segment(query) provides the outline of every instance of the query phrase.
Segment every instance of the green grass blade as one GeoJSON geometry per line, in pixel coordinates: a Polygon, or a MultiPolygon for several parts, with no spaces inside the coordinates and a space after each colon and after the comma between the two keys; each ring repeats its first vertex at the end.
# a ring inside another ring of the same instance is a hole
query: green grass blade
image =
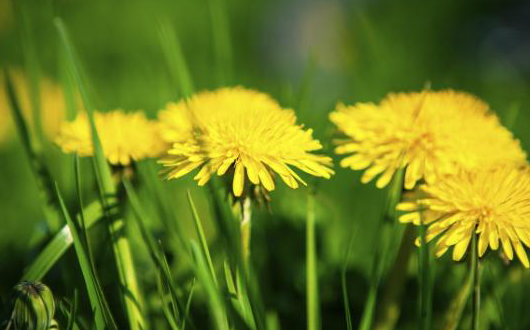
{"type": "Polygon", "coordinates": [[[227,17],[226,6],[226,2],[223,0],[209,0],[210,7],[212,31],[215,57],[218,75],[218,85],[222,85],[231,84],[233,79],[233,57],[230,36],[229,25],[229,21],[227,17]]]}
{"type": "MultiPolygon", "coordinates": [[[[370,277],[370,285],[367,299],[364,308],[363,313],[359,327],[359,330],[371,330],[376,307],[377,299],[377,294],[382,276],[385,268],[390,250],[391,247],[390,240],[383,239],[379,244],[375,254],[370,277]]],[[[403,181],[404,173],[403,169],[399,169],[394,176],[392,183],[389,189],[389,194],[386,201],[383,216],[383,221],[380,221],[380,226],[384,226],[389,220],[392,227],[392,234],[396,234],[398,229],[395,218],[396,214],[395,208],[400,199],[403,186],[403,181]]]]}
{"type": "Polygon", "coordinates": [[[477,235],[473,232],[472,244],[472,248],[470,249],[471,255],[471,261],[472,283],[472,311],[471,320],[472,330],[479,330],[480,320],[481,297],[480,282],[481,273],[480,264],[478,253],[478,240],[477,235]]]}
{"type": "Polygon", "coordinates": [[[201,249],[207,262],[208,267],[215,285],[218,287],[218,282],[216,276],[215,271],[211,257],[210,251],[208,245],[204,232],[201,221],[194,203],[189,190],[187,190],[187,197],[188,201],[192,214],[197,235],[198,235],[200,242],[201,249]]]}
{"type": "Polygon", "coordinates": [[[30,167],[35,177],[40,192],[40,196],[42,200],[44,214],[51,231],[56,231],[60,226],[58,214],[58,203],[55,196],[54,189],[54,181],[50,172],[36,147],[26,122],[13,84],[9,72],[5,69],[4,75],[6,91],[14,120],[17,129],[30,164],[30,167]]]}
{"type": "Polygon", "coordinates": [[[315,207],[315,197],[313,192],[309,192],[307,200],[306,234],[306,288],[307,302],[306,306],[307,328],[309,330],[316,330],[320,328],[320,313],[318,287],[317,256],[316,258],[315,207]]]}
{"type": "Polygon", "coordinates": [[[35,138],[35,147],[39,150],[42,148],[44,137],[42,125],[40,91],[39,81],[40,77],[40,67],[33,39],[31,25],[31,21],[28,16],[28,13],[23,2],[16,2],[15,8],[20,20],[20,38],[21,42],[25,67],[28,77],[29,96],[32,113],[34,134],[35,138]]]}
{"type": "MultiPolygon", "coordinates": [[[[426,231],[426,226],[421,222],[419,229],[420,244],[419,251],[419,260],[418,264],[419,268],[419,289],[420,301],[419,324],[419,329],[424,329],[426,330],[431,328],[432,306],[432,294],[431,279],[430,262],[429,247],[425,239],[426,231]]],[[[422,218],[421,214],[419,218],[422,218]]]]}
{"type": "Polygon", "coordinates": [[[215,283],[214,282],[200,247],[193,239],[190,243],[191,252],[195,262],[195,271],[200,282],[203,286],[206,294],[208,303],[212,317],[214,328],[221,330],[229,330],[228,320],[226,312],[226,309],[223,298],[215,283]]]}
{"type": "Polygon", "coordinates": [[[463,312],[470,295],[474,275],[472,271],[470,271],[464,283],[451,302],[447,311],[445,312],[443,330],[457,330],[463,312]]]}
{"type": "Polygon", "coordinates": [[[66,329],[69,330],[74,330],[75,320],[77,316],[78,306],[78,293],[77,289],[75,289],[73,298],[71,306],[68,315],[68,321],[66,329]]]}
{"type": "Polygon", "coordinates": [[[182,330],[185,330],[186,324],[188,318],[194,291],[195,287],[195,278],[194,278],[191,285],[186,303],[185,311],[184,316],[182,322],[182,330]]]}
{"type": "Polygon", "coordinates": [[[216,178],[212,178],[208,184],[214,213],[220,234],[219,235],[227,250],[229,260],[241,282],[241,286],[244,290],[243,295],[248,298],[248,302],[252,317],[258,329],[264,329],[266,325],[265,321],[266,317],[260,297],[258,286],[252,272],[251,263],[245,261],[242,251],[241,236],[239,224],[241,220],[235,215],[231,203],[228,192],[219,182],[216,178]]]}
{"type": "Polygon", "coordinates": [[[157,286],[163,305],[163,311],[166,318],[173,329],[179,329],[178,323],[181,313],[179,310],[180,303],[176,293],[176,289],[173,284],[170,269],[161,247],[157,245],[149,233],[145,224],[146,215],[136,193],[128,179],[124,178],[123,182],[128,199],[143,240],[147,247],[153,263],[157,268],[157,286]],[[166,289],[169,290],[169,300],[166,302],[166,289]]]}
{"type": "Polygon", "coordinates": [[[94,120],[93,112],[93,108],[78,66],[76,62],[76,57],[67,32],[65,26],[60,18],[55,18],[54,22],[67,57],[68,67],[80,93],[86,110],[88,114],[93,145],[94,153],[94,167],[100,191],[100,198],[105,211],[106,217],[109,223],[109,231],[111,236],[116,264],[119,275],[120,286],[125,307],[126,315],[132,330],[140,330],[145,326],[143,317],[141,311],[142,299],[137,281],[129,242],[125,234],[125,225],[123,219],[112,214],[111,208],[114,208],[116,203],[116,188],[112,178],[110,168],[105,159],[104,154],[97,132],[94,120]]]}
{"type": "Polygon", "coordinates": [[[57,195],[60,203],[63,216],[69,227],[72,234],[74,246],[86,285],[89,298],[93,310],[95,314],[96,329],[117,329],[117,328],[113,321],[107,304],[93,268],[82,240],[83,240],[79,230],[79,226],[71,219],[65,206],[57,186],[56,187],[57,195]]]}
{"type": "Polygon", "coordinates": [[[174,28],[167,19],[159,21],[158,29],[158,33],[161,44],[170,72],[172,78],[175,82],[181,94],[181,96],[185,98],[190,96],[194,92],[194,87],[179,40],[174,28]]]}
{"type": "MultiPolygon", "coordinates": [[[[72,234],[68,225],[65,225],[54,237],[26,269],[21,280],[38,281],[42,279],[68,249],[72,245],[73,241],[72,234]]],[[[87,207],[84,211],[85,219],[85,225],[87,229],[91,228],[94,225],[102,218],[102,210],[100,205],[98,202],[94,202],[87,207]]]]}
{"type": "Polygon", "coordinates": [[[350,256],[354,241],[357,235],[358,230],[356,230],[351,232],[350,238],[348,239],[348,243],[341,271],[341,283],[345,313],[346,320],[347,330],[352,330],[353,328],[352,319],[349,300],[349,296],[347,287],[346,274],[350,257],[350,256]]]}

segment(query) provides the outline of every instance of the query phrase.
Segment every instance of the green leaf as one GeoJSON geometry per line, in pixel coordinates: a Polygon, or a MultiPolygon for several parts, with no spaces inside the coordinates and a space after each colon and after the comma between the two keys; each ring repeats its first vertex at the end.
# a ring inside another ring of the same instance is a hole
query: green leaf
{"type": "MultiPolygon", "coordinates": [[[[178,308],[182,305],[176,293],[177,292],[172,280],[172,276],[166,259],[160,244],[157,245],[149,233],[145,224],[146,215],[140,202],[129,180],[124,177],[123,182],[129,201],[132,210],[143,240],[147,247],[152,261],[157,268],[157,287],[162,300],[163,312],[168,322],[173,329],[181,329],[178,325],[181,313],[178,308]],[[166,299],[166,290],[169,290],[169,300],[166,299]]],[[[180,323],[184,324],[185,320],[180,323]]]]}
{"type": "Polygon", "coordinates": [[[60,18],[55,18],[54,22],[59,34],[60,40],[65,51],[69,70],[75,82],[80,93],[89,118],[90,127],[94,152],[93,162],[99,189],[101,202],[104,208],[105,216],[109,225],[109,230],[112,242],[116,266],[119,274],[120,286],[125,307],[126,314],[131,330],[141,330],[144,326],[144,319],[141,312],[142,298],[136,278],[136,274],[134,266],[129,242],[125,234],[125,225],[123,219],[116,217],[114,213],[117,202],[115,182],[113,182],[110,169],[103,152],[102,146],[98,136],[93,114],[93,108],[78,66],[76,62],[76,57],[67,32],[65,26],[60,18]]]}
{"type": "MultiPolygon", "coordinates": [[[[419,287],[420,301],[419,324],[419,329],[431,329],[432,307],[432,294],[431,277],[430,262],[429,247],[425,239],[426,231],[426,226],[421,221],[419,228],[420,247],[419,248],[419,260],[418,264],[419,268],[419,287]]],[[[420,213],[420,222],[422,217],[421,212],[420,213]]]]}
{"type": "MultiPolygon", "coordinates": [[[[71,231],[68,225],[65,225],[54,237],[31,263],[25,271],[21,280],[38,281],[42,279],[68,249],[73,244],[73,239],[71,231]]],[[[98,222],[102,217],[102,212],[100,204],[97,202],[93,202],[84,210],[85,222],[85,228],[89,229],[98,222]]]]}
{"type": "Polygon", "coordinates": [[[315,207],[315,197],[313,192],[309,192],[307,199],[306,235],[306,288],[307,302],[306,306],[307,328],[309,330],[315,330],[320,329],[320,313],[318,287],[317,256],[316,258],[315,207]]]}
{"type": "Polygon", "coordinates": [[[216,329],[225,330],[229,330],[228,319],[225,305],[221,294],[211,275],[210,271],[204,258],[202,251],[196,242],[192,240],[190,243],[191,252],[195,262],[195,271],[200,282],[203,286],[207,297],[208,304],[212,317],[213,324],[216,329]]]}
{"type": "Polygon", "coordinates": [[[56,187],[56,192],[60,203],[63,216],[69,227],[72,234],[75,249],[85,282],[90,302],[95,314],[96,328],[99,329],[117,329],[117,328],[113,320],[102,290],[98,281],[95,269],[94,269],[84,245],[82,237],[79,228],[80,226],[71,219],[65,206],[57,186],[56,187]]]}
{"type": "Polygon", "coordinates": [[[55,231],[60,227],[58,213],[58,203],[53,191],[54,181],[50,172],[36,147],[25,120],[17,96],[16,92],[9,73],[6,69],[4,75],[6,91],[16,126],[30,164],[30,167],[35,177],[39,189],[43,207],[44,214],[51,232],[55,231]]]}
{"type": "MultiPolygon", "coordinates": [[[[363,313],[359,327],[359,330],[371,330],[376,307],[377,299],[377,294],[382,276],[385,269],[392,246],[391,239],[381,239],[377,247],[372,266],[370,280],[370,286],[367,299],[364,308],[363,313]]],[[[392,237],[396,236],[399,229],[395,217],[396,213],[395,208],[401,197],[401,193],[403,188],[404,169],[399,169],[394,176],[392,183],[389,189],[382,218],[384,218],[379,223],[379,227],[390,224],[391,228],[392,237]]],[[[383,231],[380,227],[379,231],[383,231]]]]}
{"type": "Polygon", "coordinates": [[[196,231],[197,234],[200,240],[201,245],[201,249],[207,262],[208,267],[215,285],[218,286],[218,282],[216,276],[214,267],[212,261],[208,245],[200,219],[196,208],[192,198],[189,190],[187,190],[187,195],[188,201],[192,214],[196,231]]]}
{"type": "Polygon", "coordinates": [[[174,28],[167,19],[162,19],[158,25],[158,33],[161,44],[170,72],[171,76],[175,81],[175,83],[180,91],[182,97],[187,98],[193,93],[194,87],[179,40],[174,28]]]}

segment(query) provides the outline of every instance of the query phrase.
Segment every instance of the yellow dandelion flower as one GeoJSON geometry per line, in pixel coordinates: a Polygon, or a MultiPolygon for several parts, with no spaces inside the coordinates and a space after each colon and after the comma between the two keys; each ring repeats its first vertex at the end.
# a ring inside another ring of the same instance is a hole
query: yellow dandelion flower
{"type": "MultiPolygon", "coordinates": [[[[50,79],[45,77],[40,77],[39,83],[40,91],[40,105],[42,125],[44,133],[48,138],[52,140],[57,136],[61,122],[64,120],[66,109],[64,94],[62,88],[50,79]]],[[[15,87],[23,114],[29,126],[33,127],[33,110],[30,97],[29,80],[23,72],[17,69],[12,69],[10,72],[14,87],[15,87]]],[[[1,122],[0,129],[0,142],[7,138],[14,130],[13,123],[11,119],[11,111],[3,80],[0,84],[0,118],[1,122]]]]}
{"type": "Polygon", "coordinates": [[[457,261],[463,257],[474,234],[478,234],[478,249],[479,257],[483,256],[488,246],[493,250],[497,250],[500,244],[508,259],[512,260],[515,252],[523,265],[528,269],[529,263],[523,244],[530,248],[530,173],[528,169],[523,169],[513,166],[506,166],[499,168],[469,172],[464,171],[441,178],[434,183],[420,186],[421,191],[427,195],[414,201],[397,204],[397,209],[408,212],[400,217],[400,222],[419,225],[421,220],[427,225],[426,238],[427,243],[439,236],[435,250],[436,256],[441,256],[453,245],[453,259],[457,261]],[[422,214],[423,210],[429,211],[428,217],[422,214]]]}
{"type": "Polygon", "coordinates": [[[240,87],[233,87],[199,93],[166,111],[175,113],[162,112],[160,118],[167,131],[161,133],[167,138],[171,137],[172,146],[167,157],[160,162],[169,169],[167,179],[175,179],[183,176],[195,169],[201,168],[195,178],[201,186],[208,182],[212,174],[222,175],[233,169],[233,192],[235,196],[241,196],[244,189],[245,174],[253,185],[261,184],[267,191],[275,189],[274,173],[278,174],[289,187],[298,188],[298,182],[305,184],[303,180],[293,171],[292,166],[315,176],[329,178],[334,172],[327,166],[331,166],[331,158],[311,153],[322,148],[320,142],[312,138],[312,129],[304,130],[302,126],[296,124],[296,118],[293,110],[281,108],[279,104],[266,94],[240,87]]]}
{"type": "Polygon", "coordinates": [[[405,188],[412,189],[418,180],[423,179],[430,183],[440,176],[463,169],[471,169],[510,161],[524,163],[526,157],[519,144],[508,130],[501,125],[496,115],[492,113],[486,103],[469,94],[450,90],[444,91],[427,91],[415,93],[406,93],[390,94],[377,105],[372,103],[362,103],[351,106],[339,105],[336,110],[330,114],[330,119],[349,139],[339,142],[336,153],[349,155],[341,161],[341,166],[359,170],[366,169],[361,179],[364,184],[379,175],[376,185],[381,188],[388,184],[398,168],[405,168],[405,188]]]}
{"type": "MultiPolygon", "coordinates": [[[[155,157],[161,153],[162,144],[157,132],[157,127],[155,122],[147,119],[143,112],[139,111],[128,113],[118,110],[109,112],[94,112],[94,118],[96,127],[103,150],[105,156],[112,165],[129,165],[133,160],[136,161],[144,158],[155,157]]],[[[81,112],[73,122],[64,122],[61,127],[60,133],[55,141],[65,153],[77,152],[81,156],[93,156],[93,146],[88,117],[85,112],[81,112]]]]}

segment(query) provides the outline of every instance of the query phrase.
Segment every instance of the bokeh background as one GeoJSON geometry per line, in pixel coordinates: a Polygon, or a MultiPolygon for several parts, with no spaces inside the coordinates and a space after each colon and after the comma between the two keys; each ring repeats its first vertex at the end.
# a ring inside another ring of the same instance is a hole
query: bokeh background
{"type": "MultiPolygon", "coordinates": [[[[332,154],[332,139],[338,136],[327,118],[337,102],[378,102],[387,92],[420,90],[426,86],[435,89],[451,88],[470,92],[487,101],[521,141],[526,150],[530,150],[530,18],[530,1],[513,1],[311,0],[223,1],[228,20],[230,49],[227,63],[220,63],[215,54],[211,9],[208,0],[139,1],[71,0],[20,1],[0,0],[0,68],[10,68],[21,94],[26,93],[24,107],[29,115],[27,66],[21,35],[28,30],[34,48],[41,77],[43,121],[46,135],[51,142],[59,122],[67,113],[60,86],[64,80],[57,34],[52,21],[55,16],[62,17],[69,30],[97,109],[104,111],[120,108],[128,110],[144,109],[151,118],[168,102],[178,100],[181,94],[171,76],[157,33],[160,21],[169,22],[178,36],[196,89],[213,89],[220,85],[220,66],[232,68],[228,76],[231,85],[241,85],[270,93],[285,107],[295,107],[300,123],[314,129],[314,135],[324,143],[326,153],[332,154]]],[[[336,160],[336,175],[329,181],[309,181],[318,187],[317,202],[319,277],[323,329],[344,329],[345,325],[340,276],[348,240],[354,236],[347,274],[354,323],[358,322],[365,303],[375,247],[383,235],[378,229],[387,193],[370,185],[360,185],[359,174],[339,167],[336,160]]],[[[271,207],[257,210],[253,230],[252,251],[266,308],[277,316],[283,329],[305,328],[305,260],[304,223],[307,192],[304,188],[294,191],[279,187],[271,195],[271,207]]],[[[16,131],[1,83],[0,101],[0,296],[5,302],[11,289],[49,236],[44,222],[39,189],[16,131]]],[[[523,308],[529,304],[530,276],[516,263],[507,267],[495,254],[491,254],[490,275],[485,275],[484,295],[490,316],[484,327],[495,329],[530,329],[530,316],[523,308]],[[502,288],[495,280],[503,278],[502,288]]],[[[204,193],[190,178],[165,183],[177,217],[184,227],[191,226],[185,188],[195,196],[206,224],[209,240],[215,249],[216,235],[204,193]]],[[[434,294],[434,317],[441,317],[451,298],[462,284],[466,263],[455,264],[444,257],[435,263],[434,294]]],[[[59,297],[71,297],[74,286],[82,291],[84,287],[73,251],[69,251],[44,280],[59,297]],[[72,276],[64,276],[65,266],[72,276]]],[[[72,158],[49,142],[44,148],[51,171],[72,207],[74,198],[72,158]]],[[[403,288],[402,313],[398,323],[399,329],[414,329],[417,316],[417,267],[413,256],[403,288]]],[[[142,282],[148,290],[153,284],[144,246],[139,243],[135,248],[142,282]]],[[[178,254],[168,242],[168,251],[177,275],[187,278],[186,265],[179,264],[178,254]]],[[[95,198],[89,162],[85,161],[85,199],[95,198]]],[[[194,302],[198,329],[209,324],[199,318],[204,301],[198,298],[194,302]]],[[[105,242],[96,242],[105,285],[105,242]]],[[[161,240],[171,241],[154,220],[150,227],[161,240]]]]}

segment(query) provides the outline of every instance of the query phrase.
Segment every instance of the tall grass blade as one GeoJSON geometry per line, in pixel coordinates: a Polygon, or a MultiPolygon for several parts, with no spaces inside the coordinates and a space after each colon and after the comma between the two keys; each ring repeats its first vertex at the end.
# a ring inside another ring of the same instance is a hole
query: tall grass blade
{"type": "Polygon", "coordinates": [[[210,273],[215,285],[218,286],[218,282],[216,276],[215,271],[211,257],[210,251],[208,245],[200,219],[196,208],[192,198],[189,190],[187,190],[187,197],[188,201],[192,214],[196,231],[200,241],[200,245],[208,266],[210,273]]]}
{"type": "Polygon", "coordinates": [[[85,282],[91,306],[95,314],[96,329],[117,329],[112,318],[111,314],[98,281],[96,273],[93,267],[85,247],[83,243],[83,239],[80,232],[79,227],[70,217],[60,194],[58,187],[56,186],[57,195],[60,203],[63,216],[69,227],[72,234],[75,249],[85,282]]]}
{"type": "Polygon", "coordinates": [[[73,330],[75,325],[75,320],[77,316],[78,306],[78,293],[77,289],[74,289],[74,294],[71,305],[68,315],[68,321],[66,329],[69,330],[73,330]]]}
{"type": "Polygon", "coordinates": [[[42,157],[36,147],[27,124],[24,118],[22,110],[11,78],[9,72],[5,69],[4,74],[6,92],[10,105],[12,113],[17,129],[30,164],[30,167],[35,177],[37,183],[42,201],[44,214],[51,232],[56,231],[60,226],[58,214],[58,202],[55,196],[54,189],[53,178],[42,157]]]}
{"type": "Polygon", "coordinates": [[[93,108],[78,66],[76,61],[76,57],[65,26],[60,18],[55,18],[54,22],[59,34],[60,40],[67,56],[68,67],[80,93],[89,118],[92,139],[94,152],[94,166],[101,195],[100,197],[109,225],[109,229],[112,241],[116,265],[118,270],[122,296],[129,325],[132,330],[139,330],[145,327],[145,323],[141,311],[142,299],[136,277],[131,251],[128,240],[125,233],[125,225],[123,219],[111,213],[117,202],[116,195],[116,188],[112,178],[110,168],[106,161],[96,128],[93,113],[93,108]]]}
{"type": "MultiPolygon", "coordinates": [[[[363,313],[359,327],[359,330],[371,330],[377,301],[377,294],[382,276],[385,268],[392,244],[390,244],[391,239],[382,240],[377,248],[372,266],[370,280],[370,285],[367,299],[364,308],[363,313]]],[[[399,169],[396,173],[392,181],[383,214],[383,221],[380,221],[380,226],[384,226],[388,219],[392,228],[392,237],[396,234],[398,229],[395,219],[396,213],[395,208],[401,197],[403,186],[403,181],[404,173],[403,169],[399,169]]]]}
{"type": "Polygon", "coordinates": [[[462,286],[456,295],[451,302],[448,309],[445,314],[443,318],[445,320],[442,330],[454,330],[458,329],[459,324],[463,312],[470,295],[474,276],[473,272],[470,269],[470,271],[462,286]]]}
{"type": "Polygon", "coordinates": [[[146,215],[137,195],[128,179],[124,178],[123,182],[128,199],[143,240],[147,247],[152,261],[157,268],[157,287],[163,303],[163,311],[172,329],[180,329],[178,324],[181,313],[179,310],[180,303],[176,293],[176,289],[173,284],[170,269],[162,250],[149,233],[145,224],[146,215]],[[166,299],[166,290],[169,290],[169,300],[166,299]]]}
{"type": "Polygon", "coordinates": [[[419,329],[427,330],[431,328],[432,306],[432,296],[431,277],[430,262],[429,247],[425,239],[426,231],[426,225],[423,224],[422,219],[423,217],[420,211],[420,217],[419,236],[420,240],[419,255],[419,260],[418,264],[419,268],[419,291],[420,301],[419,324],[419,329]]]}
{"type": "Polygon", "coordinates": [[[158,30],[159,37],[161,44],[171,75],[175,82],[183,98],[189,97],[193,93],[194,89],[193,83],[186,62],[177,34],[174,28],[166,18],[159,21],[158,30]]]}
{"type": "Polygon", "coordinates": [[[35,146],[37,150],[41,150],[44,142],[44,137],[42,125],[40,91],[39,81],[40,77],[40,66],[36,55],[31,26],[27,11],[23,2],[15,2],[16,6],[15,7],[21,22],[20,27],[20,38],[21,42],[25,67],[28,77],[29,96],[32,113],[35,142],[35,146]]]}
{"type": "Polygon", "coordinates": [[[314,192],[309,192],[307,199],[306,233],[306,287],[307,303],[306,307],[307,327],[308,330],[316,330],[320,328],[320,310],[319,303],[318,280],[316,249],[315,216],[315,199],[314,192]]]}
{"type": "MultiPolygon", "coordinates": [[[[21,280],[38,281],[42,279],[68,249],[73,244],[73,239],[71,231],[68,225],[65,225],[54,237],[26,269],[21,280]]],[[[100,204],[98,202],[94,202],[87,207],[84,211],[85,221],[85,227],[88,229],[97,223],[102,217],[102,212],[100,204]]]]}
{"type": "Polygon", "coordinates": [[[471,271],[473,275],[472,286],[472,313],[471,318],[472,330],[479,330],[480,320],[481,297],[480,286],[480,280],[481,274],[480,263],[478,253],[478,242],[477,235],[473,232],[472,246],[471,267],[471,271]]]}
{"type": "Polygon", "coordinates": [[[221,330],[227,330],[231,327],[229,327],[226,309],[223,298],[220,292],[214,282],[202,252],[200,248],[196,242],[192,240],[190,243],[191,252],[195,262],[195,271],[200,282],[203,286],[207,296],[208,303],[213,319],[214,328],[221,330]]]}
{"type": "Polygon", "coordinates": [[[212,31],[218,78],[218,85],[222,85],[231,84],[233,79],[233,57],[230,36],[229,26],[226,9],[226,4],[225,0],[209,0],[210,7],[212,31]]]}
{"type": "Polygon", "coordinates": [[[341,284],[345,314],[346,320],[347,330],[352,330],[353,328],[351,312],[350,306],[349,297],[347,286],[346,274],[350,257],[351,252],[354,240],[356,238],[358,230],[356,230],[351,232],[350,238],[349,238],[345,255],[341,272],[341,284]]]}
{"type": "Polygon", "coordinates": [[[194,278],[191,285],[186,303],[186,305],[184,315],[182,322],[182,330],[185,330],[186,326],[186,324],[189,314],[190,309],[195,287],[195,282],[196,282],[195,278],[194,278]]]}
{"type": "MultiPolygon", "coordinates": [[[[259,298],[260,296],[258,286],[253,275],[252,270],[251,263],[246,261],[243,254],[241,234],[239,225],[241,220],[236,215],[231,205],[230,195],[225,188],[219,182],[216,178],[212,178],[208,184],[214,213],[219,230],[221,238],[227,249],[230,264],[235,271],[236,277],[236,282],[240,283],[239,287],[245,291],[237,293],[243,295],[243,298],[249,300],[240,302],[242,305],[248,303],[248,307],[251,311],[253,321],[258,329],[264,329],[266,326],[265,319],[265,313],[263,309],[263,305],[259,298]]],[[[241,311],[245,314],[244,310],[241,311]]]]}

